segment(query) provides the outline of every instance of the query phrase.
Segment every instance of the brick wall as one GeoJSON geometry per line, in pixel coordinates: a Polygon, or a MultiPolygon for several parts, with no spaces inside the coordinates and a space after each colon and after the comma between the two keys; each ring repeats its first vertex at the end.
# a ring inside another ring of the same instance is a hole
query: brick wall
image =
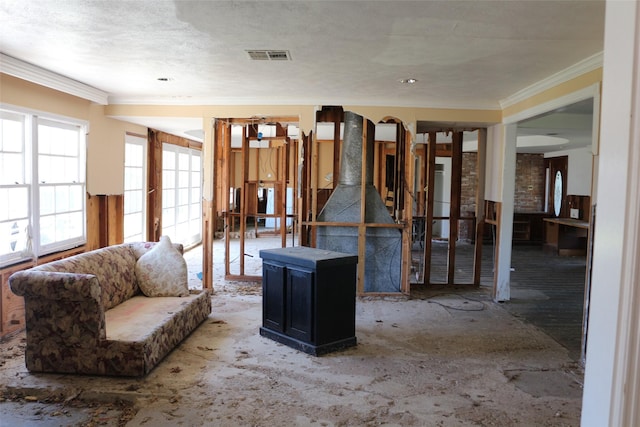
{"type": "Polygon", "coordinates": [[[517,154],[516,169],[516,177],[514,201],[514,212],[541,212],[544,208],[545,181],[544,154],[517,154]]]}
{"type": "MultiPolygon", "coordinates": [[[[473,152],[464,152],[462,158],[462,175],[461,196],[460,213],[461,217],[471,217],[475,216],[475,203],[477,183],[477,173],[476,169],[477,159],[477,153],[473,152]]],[[[471,241],[474,237],[474,221],[466,220],[460,220],[459,225],[458,240],[471,241]]]]}
{"type": "MultiPolygon", "coordinates": [[[[517,154],[516,163],[516,178],[514,200],[514,212],[541,212],[544,208],[545,181],[544,154],[517,154]]],[[[462,168],[461,211],[462,217],[475,215],[475,196],[477,185],[477,174],[476,169],[477,153],[463,153],[462,168]]],[[[460,220],[458,239],[470,241],[474,238],[473,221],[460,220]]]]}

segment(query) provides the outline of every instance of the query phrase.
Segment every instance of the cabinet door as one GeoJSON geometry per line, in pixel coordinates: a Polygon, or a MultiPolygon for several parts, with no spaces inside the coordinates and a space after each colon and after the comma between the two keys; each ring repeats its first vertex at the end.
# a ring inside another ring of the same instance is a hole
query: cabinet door
{"type": "Polygon", "coordinates": [[[313,325],[313,298],[314,276],[313,271],[291,268],[287,268],[286,307],[286,322],[285,333],[292,337],[309,343],[313,343],[314,336],[313,325]]]}
{"type": "Polygon", "coordinates": [[[270,329],[280,332],[284,332],[284,328],[285,276],[285,267],[265,262],[263,262],[263,326],[270,329]]]}

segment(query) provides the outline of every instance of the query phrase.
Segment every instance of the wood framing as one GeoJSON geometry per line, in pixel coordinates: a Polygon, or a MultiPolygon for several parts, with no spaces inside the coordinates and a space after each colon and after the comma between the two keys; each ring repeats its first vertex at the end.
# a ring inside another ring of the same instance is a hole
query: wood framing
{"type": "Polygon", "coordinates": [[[234,280],[251,281],[261,280],[261,276],[254,276],[246,274],[245,262],[247,238],[259,238],[262,234],[276,235],[280,237],[282,247],[286,247],[289,230],[293,235],[298,226],[300,205],[305,206],[304,197],[300,198],[295,197],[295,191],[298,187],[297,161],[298,157],[298,143],[288,136],[288,124],[297,123],[298,118],[282,118],[263,117],[242,119],[216,118],[215,139],[218,143],[215,150],[216,208],[218,216],[224,220],[224,239],[225,253],[224,262],[225,278],[234,280]],[[238,239],[238,271],[232,271],[231,243],[232,239],[238,239]],[[275,135],[263,135],[260,126],[275,127],[275,135]],[[233,127],[242,129],[239,142],[234,137],[233,127]],[[274,223],[274,229],[270,231],[265,229],[267,221],[274,223]],[[266,211],[266,202],[269,197],[273,211],[266,211]],[[293,208],[293,213],[287,214],[288,200],[293,208]],[[292,222],[292,228],[287,227],[288,221],[292,222]],[[288,120],[283,124],[275,120],[288,120]]]}

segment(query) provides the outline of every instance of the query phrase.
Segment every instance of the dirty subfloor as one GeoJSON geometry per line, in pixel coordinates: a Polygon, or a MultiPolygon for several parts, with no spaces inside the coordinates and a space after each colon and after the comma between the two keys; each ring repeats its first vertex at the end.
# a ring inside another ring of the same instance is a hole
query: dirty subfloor
{"type": "MultiPolygon", "coordinates": [[[[262,298],[260,284],[217,280],[212,298],[213,310],[210,317],[145,378],[119,378],[28,373],[24,366],[24,332],[0,343],[0,426],[337,426],[579,426],[582,390],[582,370],[570,351],[534,325],[490,300],[488,286],[415,290],[411,299],[357,299],[356,330],[358,346],[319,357],[310,356],[260,336],[262,298]]],[[[185,254],[190,266],[190,286],[198,288],[201,251],[197,248],[185,254]]],[[[271,239],[255,239],[254,263],[259,262],[258,247],[278,247],[271,239]]],[[[214,263],[214,277],[223,277],[222,262],[214,263]]],[[[261,273],[258,265],[247,265],[247,272],[261,273]]]]}

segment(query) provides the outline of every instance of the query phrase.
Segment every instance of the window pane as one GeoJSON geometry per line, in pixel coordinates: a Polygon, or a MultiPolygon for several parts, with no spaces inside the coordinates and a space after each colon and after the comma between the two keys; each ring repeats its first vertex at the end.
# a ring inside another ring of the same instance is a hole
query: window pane
{"type": "Polygon", "coordinates": [[[189,172],[185,171],[180,171],[179,174],[179,178],[178,187],[183,188],[185,188],[189,186],[189,172]]]}
{"type": "Polygon", "coordinates": [[[201,221],[192,219],[190,222],[190,234],[192,235],[196,235],[201,233],[201,221]]]}
{"type": "Polygon", "coordinates": [[[175,153],[174,153],[170,151],[163,150],[163,155],[162,153],[163,159],[163,169],[175,169],[175,153]]]}
{"type": "Polygon", "coordinates": [[[51,156],[39,156],[38,163],[38,183],[48,183],[52,182],[52,175],[51,168],[52,170],[51,160],[51,156]]]}
{"type": "Polygon", "coordinates": [[[55,187],[49,186],[40,186],[40,211],[41,215],[47,215],[55,213],[55,187]]]}
{"type": "Polygon", "coordinates": [[[188,221],[183,223],[179,223],[176,227],[176,235],[181,237],[182,241],[186,241],[189,236],[189,225],[188,221]]]}
{"type": "Polygon", "coordinates": [[[70,185],[69,188],[69,209],[73,211],[77,211],[82,210],[84,199],[84,191],[83,193],[84,185],[70,185]]]}
{"type": "Polygon", "coordinates": [[[13,253],[18,253],[26,249],[28,236],[27,229],[28,231],[28,220],[24,220],[4,222],[0,222],[0,255],[5,255],[13,253]]]}
{"type": "Polygon", "coordinates": [[[201,199],[200,192],[200,188],[192,188],[191,191],[191,197],[190,201],[191,203],[198,202],[198,204],[201,199]]]}
{"type": "Polygon", "coordinates": [[[74,238],[82,236],[84,233],[84,225],[83,216],[82,212],[73,212],[69,214],[68,213],[67,218],[69,226],[68,230],[69,234],[68,233],[68,238],[74,238]]]}
{"type": "Polygon", "coordinates": [[[192,204],[190,208],[190,218],[193,219],[199,219],[201,215],[201,208],[200,204],[192,204]]]}
{"type": "Polygon", "coordinates": [[[182,189],[178,190],[178,194],[179,198],[178,203],[179,206],[187,205],[189,202],[189,191],[187,187],[186,189],[182,189]]]}
{"type": "Polygon", "coordinates": [[[170,189],[166,189],[168,190],[163,190],[163,198],[162,202],[163,208],[167,208],[174,207],[175,205],[175,191],[170,189]]]}
{"type": "Polygon", "coordinates": [[[69,211],[69,186],[55,186],[55,212],[65,212],[69,211]]]}
{"type": "Polygon", "coordinates": [[[179,153],[178,164],[179,162],[178,169],[181,170],[189,170],[190,163],[189,160],[189,154],[187,153],[179,153]]]}
{"type": "Polygon", "coordinates": [[[67,156],[74,157],[78,157],[79,153],[79,143],[78,136],[77,132],[73,132],[67,135],[67,139],[61,142],[64,146],[64,150],[63,154],[67,156]]]}
{"type": "Polygon", "coordinates": [[[9,188],[0,188],[0,222],[8,220],[10,218],[9,213],[9,188]]]}
{"type": "Polygon", "coordinates": [[[181,206],[177,208],[178,213],[177,220],[178,223],[182,223],[188,221],[188,206],[181,206]]]}
{"type": "Polygon", "coordinates": [[[40,217],[40,245],[47,245],[56,242],[55,229],[55,216],[51,215],[51,216],[40,217]]]}
{"type": "Polygon", "coordinates": [[[20,187],[16,188],[10,188],[8,191],[9,218],[16,219],[21,218],[25,218],[29,216],[29,193],[27,187],[20,187]]]}
{"type": "Polygon", "coordinates": [[[192,172],[191,175],[191,185],[194,187],[199,187],[201,186],[200,177],[200,172],[192,172]]]}
{"type": "Polygon", "coordinates": [[[22,152],[24,145],[24,127],[25,117],[21,115],[4,112],[2,112],[0,116],[0,151],[11,152],[22,152]]]}
{"type": "Polygon", "coordinates": [[[136,144],[128,143],[126,144],[125,159],[125,165],[133,167],[143,167],[143,155],[144,149],[142,145],[136,144]]]}
{"type": "Polygon", "coordinates": [[[163,173],[162,184],[164,189],[171,188],[175,188],[175,172],[173,171],[166,171],[166,169],[163,173]]]}
{"type": "Polygon", "coordinates": [[[0,152],[0,185],[23,184],[25,183],[23,159],[23,154],[7,153],[0,152]]]}
{"type": "Polygon", "coordinates": [[[168,227],[174,224],[175,222],[175,211],[174,207],[169,209],[163,209],[162,214],[163,214],[162,221],[163,227],[168,227]]]}
{"type": "Polygon", "coordinates": [[[79,178],[79,169],[78,158],[64,158],[65,170],[64,179],[62,182],[72,183],[73,182],[83,182],[79,178]]]}
{"type": "Polygon", "coordinates": [[[199,152],[196,152],[197,154],[192,155],[192,161],[191,170],[195,171],[199,171],[201,168],[201,160],[199,152]]]}
{"type": "Polygon", "coordinates": [[[130,190],[134,188],[132,181],[132,177],[133,177],[135,173],[131,168],[125,167],[124,172],[124,189],[125,191],[130,190]]]}

